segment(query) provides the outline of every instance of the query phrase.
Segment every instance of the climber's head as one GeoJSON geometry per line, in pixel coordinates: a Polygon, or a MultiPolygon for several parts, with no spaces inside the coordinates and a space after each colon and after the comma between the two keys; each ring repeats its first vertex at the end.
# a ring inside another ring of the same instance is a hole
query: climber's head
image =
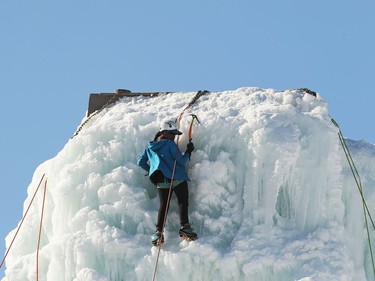
{"type": "Polygon", "coordinates": [[[174,140],[174,139],[176,135],[180,135],[183,133],[179,131],[178,128],[176,121],[169,119],[164,121],[163,121],[160,126],[160,130],[157,135],[162,139],[174,140]]]}
{"type": "Polygon", "coordinates": [[[163,121],[160,126],[160,131],[161,133],[165,133],[175,135],[180,135],[183,133],[178,130],[178,129],[176,121],[170,119],[163,121]]]}

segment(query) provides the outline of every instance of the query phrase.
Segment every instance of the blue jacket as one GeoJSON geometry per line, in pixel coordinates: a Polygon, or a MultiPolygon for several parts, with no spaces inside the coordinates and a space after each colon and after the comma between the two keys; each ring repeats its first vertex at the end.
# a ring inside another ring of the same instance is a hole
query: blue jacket
{"type": "Polygon", "coordinates": [[[162,140],[150,142],[147,147],[137,161],[137,165],[138,165],[148,172],[149,178],[155,171],[159,170],[162,172],[165,178],[171,179],[172,177],[173,168],[175,159],[176,159],[176,166],[174,175],[173,180],[189,180],[185,168],[185,166],[189,158],[190,153],[186,153],[182,155],[175,142],[171,140],[162,139],[162,140]]]}

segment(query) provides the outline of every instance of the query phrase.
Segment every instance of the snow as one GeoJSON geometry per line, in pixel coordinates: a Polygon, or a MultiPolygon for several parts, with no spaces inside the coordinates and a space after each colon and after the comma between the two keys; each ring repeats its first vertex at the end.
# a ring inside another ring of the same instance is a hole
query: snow
{"type": "MultiPolygon", "coordinates": [[[[185,151],[190,113],[197,114],[202,124],[194,123],[193,141],[196,148],[188,165],[190,198],[190,220],[200,238],[193,242],[181,241],[178,235],[179,223],[176,200],[172,199],[165,232],[166,241],[161,250],[155,280],[189,280],[324,281],[375,280],[370,257],[361,199],[338,138],[338,128],[332,123],[327,104],[319,94],[315,97],[298,90],[280,91],[248,87],[226,92],[213,92],[205,95],[182,117],[180,130],[184,132],[179,142],[180,150],[185,151]]],[[[158,201],[155,190],[142,169],[135,164],[139,155],[158,130],[160,121],[172,116],[176,117],[196,94],[190,93],[163,94],[156,97],[141,97],[123,98],[94,117],[85,125],[78,135],[69,141],[58,155],[38,167],[28,188],[28,196],[23,204],[26,209],[43,174],[47,177],[47,191],[39,256],[39,280],[105,281],[134,280],[152,280],[158,253],[157,247],[151,247],[150,238],[155,229],[158,201]]],[[[36,265],[37,243],[43,198],[42,188],[38,193],[6,260],[6,275],[1,281],[36,280],[36,265]]],[[[366,142],[346,140],[360,174],[368,206],[372,211],[375,204],[375,146],[366,142]]],[[[8,248],[17,229],[5,238],[8,248]]]]}

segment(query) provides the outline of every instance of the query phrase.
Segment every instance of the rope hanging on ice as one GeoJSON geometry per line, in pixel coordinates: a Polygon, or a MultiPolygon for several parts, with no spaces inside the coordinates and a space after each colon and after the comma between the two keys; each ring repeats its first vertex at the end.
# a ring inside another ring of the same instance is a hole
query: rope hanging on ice
{"type": "MultiPolygon", "coordinates": [[[[188,109],[194,105],[201,96],[209,92],[210,91],[203,90],[205,91],[198,91],[191,101],[190,101],[177,117],[177,121],[178,129],[180,126],[180,122],[183,115],[188,109]]],[[[175,157],[174,163],[172,171],[171,183],[170,183],[168,196],[166,210],[162,227],[162,232],[163,230],[166,222],[168,209],[169,207],[169,203],[173,188],[173,180],[177,162],[177,157],[175,157]]],[[[155,281],[156,275],[160,253],[162,243],[158,243],[158,250],[157,257],[153,274],[153,279],[151,280],[155,281]]],[[[179,135],[177,138],[177,144],[178,146],[179,139],[179,135]]]]}
{"type": "MultiPolygon", "coordinates": [[[[19,232],[27,214],[31,206],[42,183],[45,176],[45,174],[43,174],[38,185],[34,194],[30,202],[22,219],[12,240],[0,265],[0,269],[4,263],[9,252],[19,232]]],[[[42,208],[42,212],[40,222],[38,238],[37,252],[36,255],[36,278],[38,281],[39,275],[39,255],[40,243],[42,227],[43,216],[44,212],[45,200],[47,184],[47,180],[46,178],[45,182],[43,199],[42,208]]]]}
{"type": "Polygon", "coordinates": [[[375,277],[375,263],[372,249],[372,245],[370,235],[368,221],[368,216],[370,220],[375,231],[375,225],[371,215],[364,197],[362,185],[358,171],[355,165],[348,148],[346,144],[340,128],[337,122],[332,118],[331,119],[331,120],[336,127],[337,127],[339,131],[338,133],[339,139],[344,151],[346,158],[348,162],[358,189],[361,196],[363,209],[364,213],[366,229],[369,247],[372,264],[374,275],[375,277]]]}

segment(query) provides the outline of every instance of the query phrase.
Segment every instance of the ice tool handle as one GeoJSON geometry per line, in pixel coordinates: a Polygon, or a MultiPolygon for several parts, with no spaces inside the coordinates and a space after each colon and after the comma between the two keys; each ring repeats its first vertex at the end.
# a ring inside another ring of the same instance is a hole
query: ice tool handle
{"type": "MultiPolygon", "coordinates": [[[[200,122],[197,116],[198,115],[192,114],[190,114],[191,117],[192,115],[192,119],[190,123],[188,135],[189,141],[189,143],[192,143],[192,131],[194,120],[198,120],[197,121],[199,124],[200,122]]],[[[191,158],[191,152],[189,156],[189,162],[191,158]]]]}
{"type": "Polygon", "coordinates": [[[189,142],[190,144],[192,140],[192,131],[194,120],[198,120],[197,121],[199,124],[200,122],[197,116],[198,115],[193,114],[190,114],[191,117],[192,115],[192,119],[190,125],[188,134],[189,142]]]}

